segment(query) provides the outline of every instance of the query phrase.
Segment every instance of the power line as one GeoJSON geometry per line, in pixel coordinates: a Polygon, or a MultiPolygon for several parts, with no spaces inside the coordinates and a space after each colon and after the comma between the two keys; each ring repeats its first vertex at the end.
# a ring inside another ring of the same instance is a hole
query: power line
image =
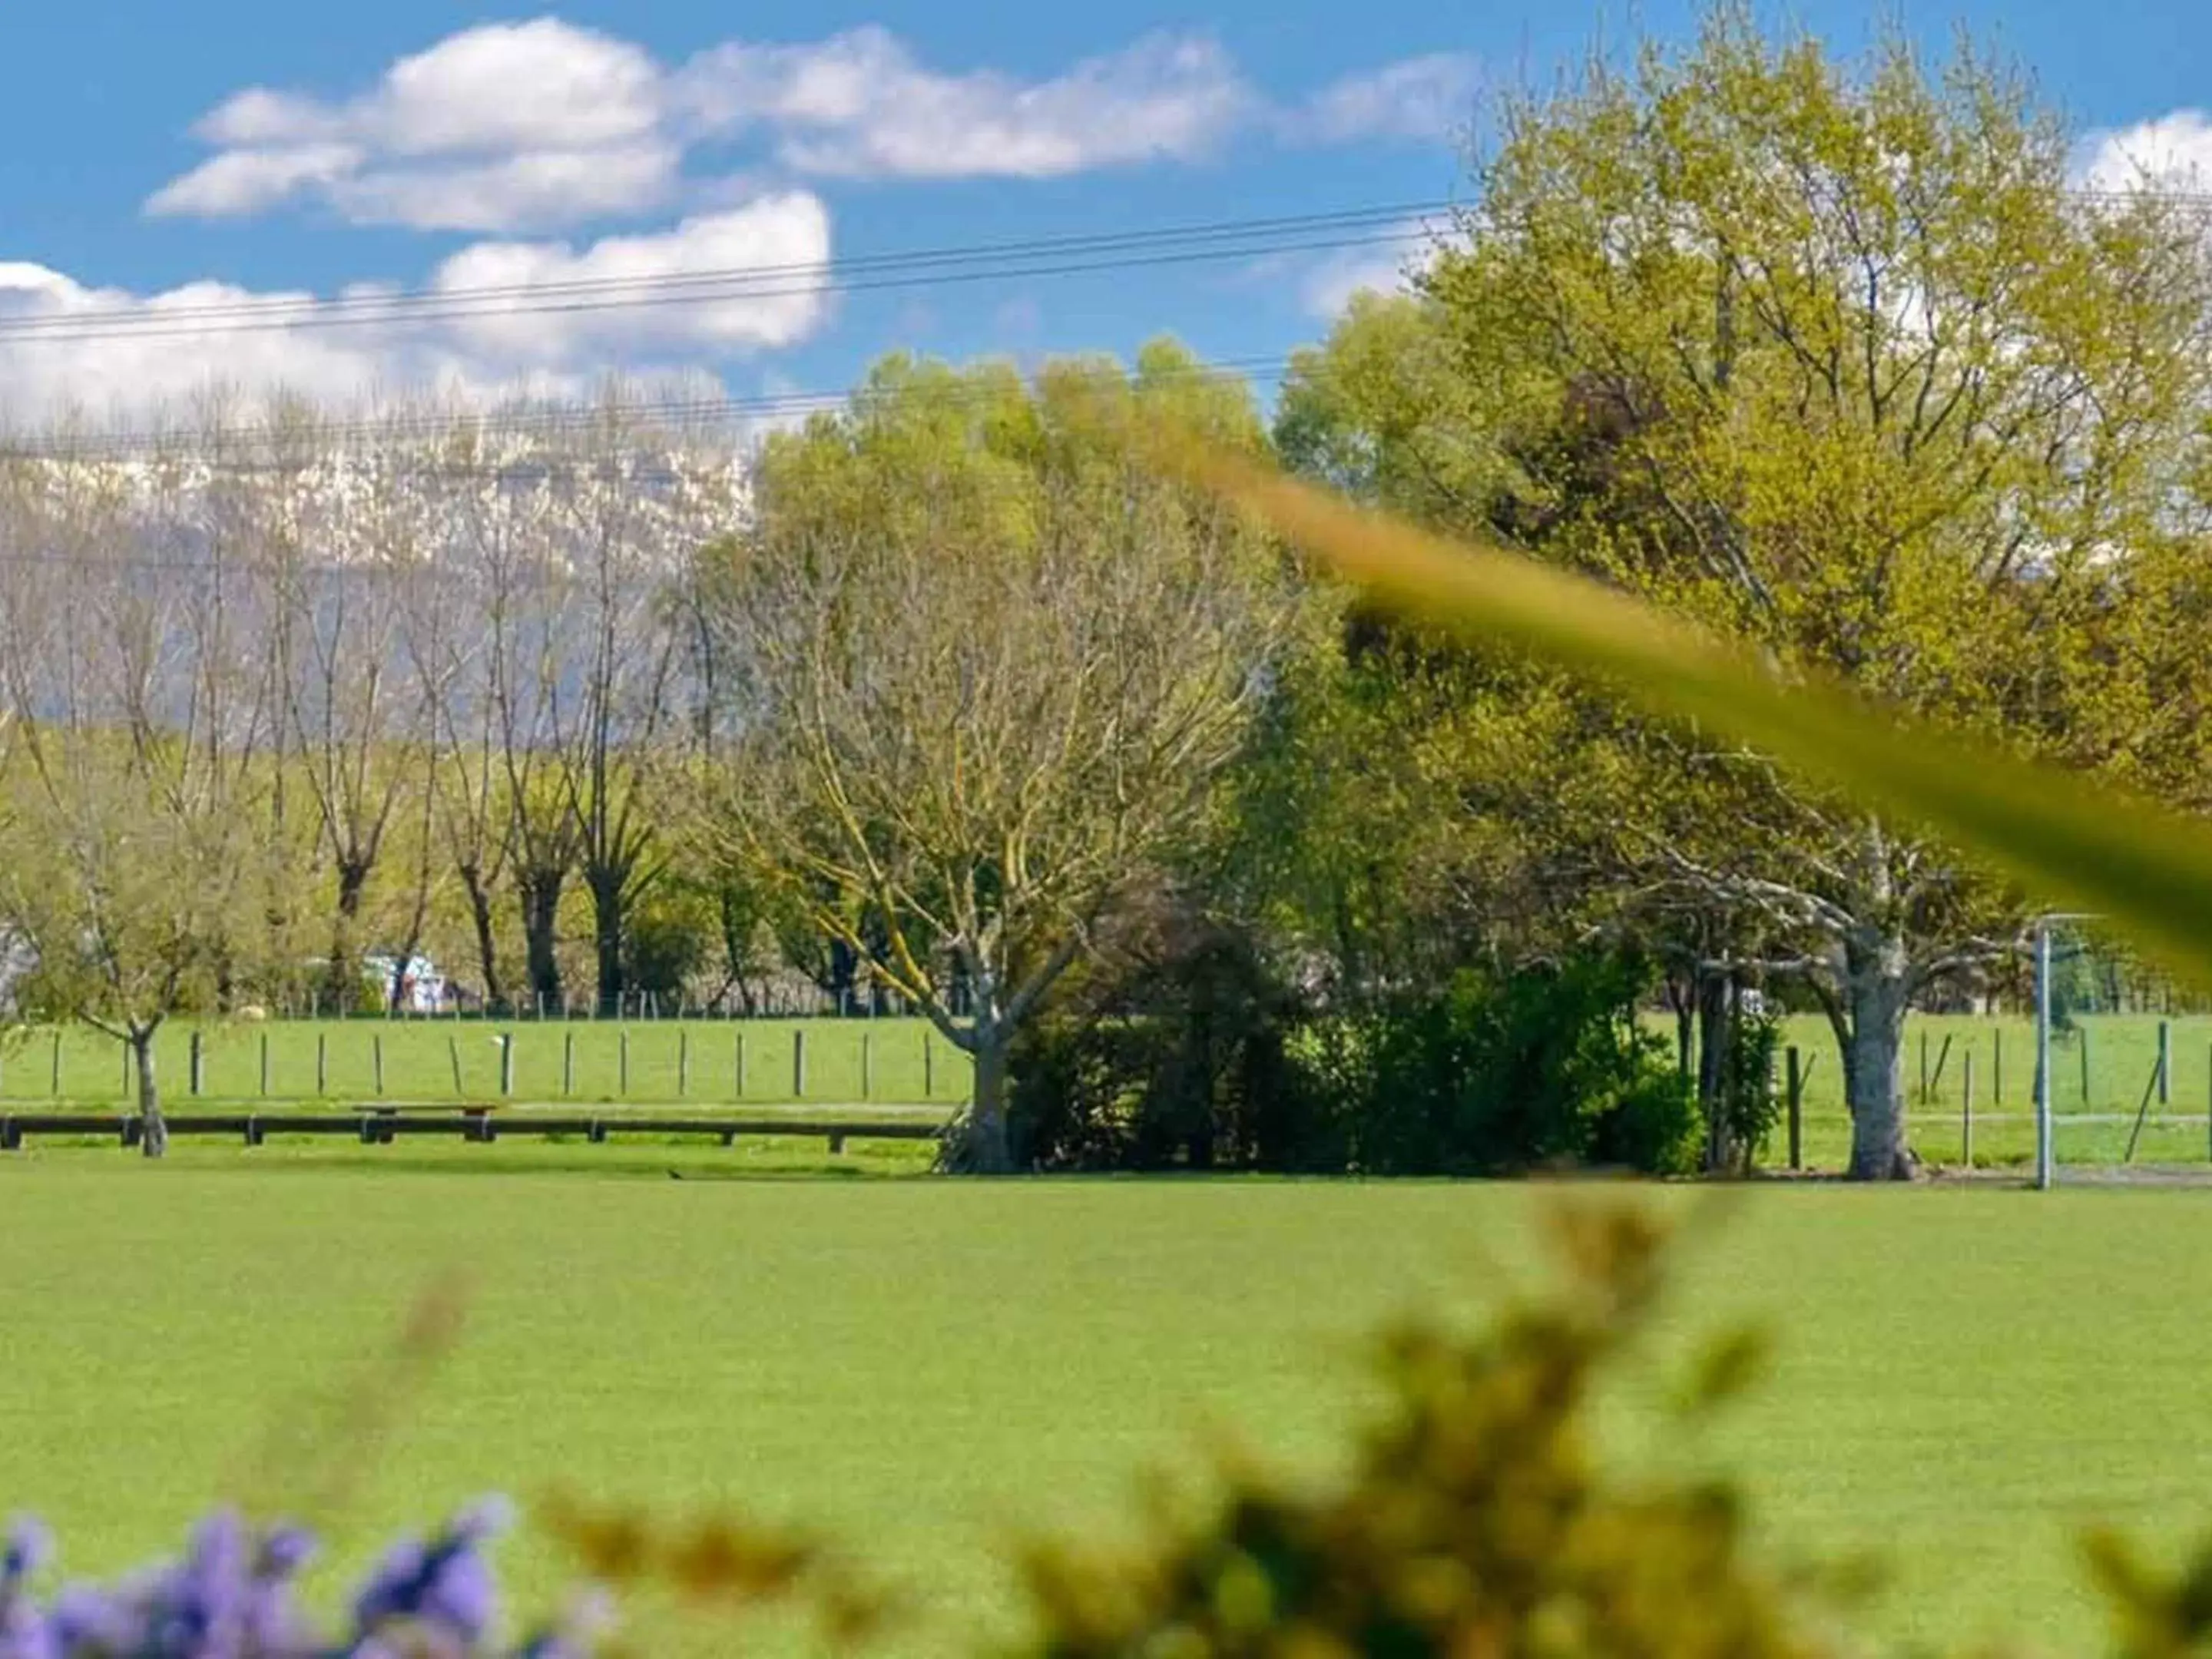
{"type": "MultiPolygon", "coordinates": [[[[687,305],[712,305],[811,296],[833,286],[852,291],[1043,277],[1415,242],[1432,237],[1431,222],[1455,209],[1449,200],[1427,200],[1313,213],[889,252],[828,261],[792,262],[658,274],[337,295],[265,298],[163,308],[120,307],[0,319],[0,341],[62,343],[289,330],[404,326],[687,305]]],[[[2212,210],[2212,191],[2143,191],[2083,186],[2067,192],[2076,199],[2114,206],[2146,199],[2212,210]]]]}
{"type": "Polygon", "coordinates": [[[1413,204],[1290,217],[931,251],[823,264],[788,264],[551,283],[302,299],[0,318],[0,340],[33,343],[349,327],[394,327],[685,305],[708,305],[811,296],[834,287],[841,292],[1042,277],[1409,243],[1431,234],[1407,223],[1409,215],[1437,211],[1437,204],[1413,204]]]}
{"type": "MultiPolygon", "coordinates": [[[[822,261],[805,261],[623,276],[416,290],[409,294],[368,294],[333,296],[276,296],[172,309],[161,315],[198,320],[323,314],[333,311],[384,308],[416,301],[453,303],[598,295],[791,277],[817,278],[1003,259],[1102,254],[1161,244],[1340,231],[1405,221],[1448,210],[1449,203],[1420,202],[1289,216],[1206,222],[1136,230],[929,247],[822,261]]],[[[146,314],[141,307],[117,307],[50,317],[0,319],[10,327],[136,321],[146,314]]]]}

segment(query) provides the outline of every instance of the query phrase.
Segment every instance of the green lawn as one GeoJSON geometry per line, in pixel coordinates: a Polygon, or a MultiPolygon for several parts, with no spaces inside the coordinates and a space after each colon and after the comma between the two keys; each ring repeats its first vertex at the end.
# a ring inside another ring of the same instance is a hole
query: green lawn
{"type": "MultiPolygon", "coordinates": [[[[161,1169],[100,1150],[1,1158],[0,1505],[50,1516],[81,1570],[114,1568],[165,1545],[210,1493],[238,1488],[276,1422],[379,1352],[412,1289],[458,1265],[474,1287],[465,1340],[381,1454],[362,1454],[360,1528],[340,1544],[357,1558],[364,1535],[494,1486],[528,1496],[557,1476],[605,1498],[730,1504],[827,1522],[926,1595],[939,1648],[1008,1606],[988,1548],[1007,1526],[1098,1524],[1122,1513],[1137,1465],[1176,1455],[1209,1420],[1304,1462],[1327,1457],[1356,1391],[1350,1339],[1407,1303],[1473,1306],[1524,1251],[1534,1188],[1424,1183],[722,1180],[732,1169],[865,1166],[807,1150],[501,1146],[183,1150],[161,1169]]],[[[1885,1615],[1893,1631],[1946,1638],[2009,1629],[2062,1647],[2090,1632],[2067,1540],[2079,1520],[2102,1516],[2167,1536],[2212,1521],[2212,1441],[2192,1426],[2212,1358],[2212,1192],[1865,1190],[1780,1185],[1747,1191],[1728,1224],[1697,1247],[1679,1328],[1749,1310],[1777,1321],[1785,1343],[1772,1386],[1711,1449],[1755,1474],[1779,1537],[1808,1547],[1884,1547],[1902,1570],[1885,1615]]],[[[554,1568],[526,1538],[507,1550],[526,1588],[543,1592],[554,1568]]],[[[301,1478],[290,1457],[276,1461],[276,1492],[301,1478]]]]}
{"type": "MultiPolygon", "coordinates": [[[[964,1099],[970,1079],[967,1059],[919,1020],[536,1022],[361,1019],[216,1024],[199,1028],[204,1049],[201,1103],[343,1103],[371,1100],[432,1103],[501,1098],[501,1036],[514,1041],[512,1097],[518,1102],[653,1104],[793,1102],[919,1103],[964,1099]]],[[[81,1107],[119,1107],[131,1095],[121,1044],[85,1027],[15,1031],[0,1041],[0,1103],[60,1103],[81,1107]]],[[[167,1024],[155,1040],[165,1101],[174,1109],[190,1109],[191,1023],[167,1024]]]]}

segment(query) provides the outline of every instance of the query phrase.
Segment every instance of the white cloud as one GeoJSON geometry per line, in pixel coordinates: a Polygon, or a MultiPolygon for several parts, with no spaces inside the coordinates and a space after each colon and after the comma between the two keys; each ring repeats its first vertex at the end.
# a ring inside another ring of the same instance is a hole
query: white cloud
{"type": "Polygon", "coordinates": [[[1154,33],[1038,79],[985,68],[947,70],[926,64],[895,34],[869,25],[805,43],[723,42],[672,66],[625,40],[548,18],[468,27],[389,66],[365,92],[331,100],[266,86],[246,88],[213,110],[193,130],[216,153],[150,197],[149,212],[234,217],[313,201],[355,222],[504,233],[582,224],[653,210],[684,194],[696,206],[713,188],[684,179],[684,161],[706,149],[720,169],[736,143],[789,176],[888,179],[1048,178],[1101,167],[1206,158],[1242,131],[1270,131],[1303,142],[1442,138],[1464,119],[1474,80],[1472,61],[1452,53],[1419,57],[1343,79],[1293,108],[1276,108],[1250,87],[1222,46],[1202,34],[1154,33]]]}
{"type": "Polygon", "coordinates": [[[547,149],[589,149],[632,140],[654,131],[661,116],[661,70],[643,48],[548,17],[525,23],[483,25],[458,32],[422,52],[396,60],[371,92],[335,105],[263,88],[251,88],[224,102],[196,126],[197,135],[224,147],[272,147],[349,138],[398,155],[465,155],[547,149]]]}
{"type": "Polygon", "coordinates": [[[2126,127],[2089,133],[2076,153],[2075,173],[2079,184],[2092,190],[2120,191],[2149,186],[2172,189],[2199,189],[2212,182],[2212,118],[2203,110],[2185,108],[2126,127]]]}
{"type": "Polygon", "coordinates": [[[1478,76],[1477,61],[1468,55],[1446,52],[1409,58],[1374,70],[1346,76],[1315,94],[1292,119],[1292,131],[1318,142],[1343,143],[1371,138],[1432,142],[1454,137],[1471,118],[1478,76]]]}
{"type": "Polygon", "coordinates": [[[749,270],[763,273],[739,296],[665,306],[588,307],[592,289],[574,289],[577,309],[478,311],[452,325],[475,349],[565,362],[588,349],[649,342],[749,350],[787,346],[809,336],[823,319],[829,301],[830,221],[821,201],[806,192],[788,192],[728,211],[690,219],[663,234],[606,238],[577,252],[560,243],[484,242],[455,255],[439,268],[432,287],[444,293],[549,285],[617,284],[617,292],[672,277],[749,270]]]}
{"type": "Polygon", "coordinates": [[[335,105],[270,88],[252,88],[229,99],[195,126],[196,136],[221,148],[216,156],[157,191],[146,204],[151,213],[233,216],[260,212],[289,200],[319,195],[349,221],[432,229],[509,230],[562,224],[649,210],[667,201],[678,173],[682,149],[662,131],[667,111],[663,70],[642,47],[550,18],[468,28],[391,66],[372,91],[335,105]]]}
{"type": "Polygon", "coordinates": [[[889,32],[869,26],[806,46],[726,45],[694,58],[676,81],[678,101],[707,133],[735,133],[761,125],[775,131],[779,158],[802,173],[851,177],[1046,177],[1155,160],[1193,160],[1212,152],[1250,115],[1258,101],[1219,45],[1200,37],[1152,34],[1121,51],[1081,61],[1060,76],[1028,84],[990,70],[950,76],[925,67],[889,32]]]}
{"type": "Polygon", "coordinates": [[[1459,239],[1456,228],[1446,220],[1418,218],[1396,226],[1378,246],[1345,249],[1328,253],[1308,265],[1297,278],[1298,297],[1308,316],[1330,322],[1340,314],[1354,295],[1364,290],[1386,295],[1407,291],[1413,276],[1431,264],[1439,246],[1459,239]]]}
{"type": "Polygon", "coordinates": [[[334,403],[355,400],[375,390],[572,394],[611,371],[659,380],[697,370],[669,366],[690,359],[716,359],[792,344],[811,335],[828,316],[830,221],[818,198],[794,191],[685,222],[661,234],[607,239],[578,249],[564,244],[503,241],[466,247],[439,266],[429,289],[445,301],[332,327],[334,311],[392,291],[359,284],[334,301],[200,282],[149,295],[88,286],[39,264],[0,262],[0,378],[9,419],[33,418],[62,406],[138,411],[187,399],[217,384],[250,393],[283,388],[334,403]],[[594,300],[635,297],[636,282],[708,271],[741,278],[702,303],[592,307],[594,300]],[[617,289],[571,289],[561,311],[467,295],[542,283],[615,283],[617,289]],[[282,305],[290,326],[239,328],[209,312],[282,305]]]}
{"type": "Polygon", "coordinates": [[[344,216],[359,222],[398,224],[431,230],[489,230],[553,226],[636,213],[667,200],[680,157],[674,146],[649,140],[591,150],[532,150],[459,166],[376,168],[330,182],[329,198],[344,216]]]}
{"type": "Polygon", "coordinates": [[[164,186],[147,204],[149,212],[216,217],[248,215],[276,204],[313,186],[329,187],[343,182],[362,165],[366,155],[358,146],[334,142],[318,142],[271,149],[247,148],[224,151],[164,186]]]}
{"type": "Polygon", "coordinates": [[[1324,320],[1335,319],[1356,294],[1364,291],[1389,294],[1405,288],[1408,258],[1402,251],[1385,256],[1337,254],[1330,256],[1305,272],[1299,283],[1300,301],[1309,315],[1324,320]]]}

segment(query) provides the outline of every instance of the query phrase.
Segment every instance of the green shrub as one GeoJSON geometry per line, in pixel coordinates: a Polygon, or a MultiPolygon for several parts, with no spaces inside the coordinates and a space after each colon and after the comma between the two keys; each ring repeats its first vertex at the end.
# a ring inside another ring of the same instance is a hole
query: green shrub
{"type": "Polygon", "coordinates": [[[1698,1138],[1695,1103],[1658,1040],[1638,1030],[1631,1007],[1646,977],[1641,964],[1613,955],[1577,957],[1559,965],[1492,974],[1462,972],[1436,994],[1401,995],[1359,1012],[1316,1014],[1272,980],[1255,954],[1236,936],[1215,935],[1182,956],[1073,1000],[1073,1006],[1029,1030],[1016,1045],[1012,1117],[1024,1161],[1052,1169],[1249,1168],[1291,1172],[1361,1171],[1380,1174],[1490,1174],[1567,1163],[1675,1174],[1695,1167],[1698,1138]]]}
{"type": "Polygon", "coordinates": [[[1589,955],[1546,967],[1497,974],[1463,970],[1438,995],[1400,998],[1367,1018],[1363,1060],[1343,1081],[1356,1091],[1348,1109],[1358,1168],[1385,1174],[1494,1174],[1554,1164],[1608,1164],[1657,1173],[1680,1173],[1696,1166],[1698,1126],[1694,1101],[1659,1040],[1638,1028],[1632,1008],[1645,975],[1632,959],[1589,955]]]}
{"type": "Polygon", "coordinates": [[[1289,1051],[1306,1018],[1293,997],[1272,977],[1244,935],[1209,929],[1163,961],[1151,961],[1115,979],[1079,982],[1057,1014],[1034,1022],[1016,1042],[1010,1111],[1018,1152],[1026,1163],[1049,1169],[1249,1168],[1320,1171],[1346,1168],[1345,1138],[1329,1120],[1330,1105],[1289,1051]]]}

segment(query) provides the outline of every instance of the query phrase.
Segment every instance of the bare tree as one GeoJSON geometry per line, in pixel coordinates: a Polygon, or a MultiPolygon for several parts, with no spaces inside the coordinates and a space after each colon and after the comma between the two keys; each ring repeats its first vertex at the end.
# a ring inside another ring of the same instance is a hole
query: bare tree
{"type": "Polygon", "coordinates": [[[172,1013],[211,1004],[219,972],[258,953],[267,828],[268,747],[275,717],[264,695],[253,586],[218,517],[207,513],[204,459],[169,454],[146,462],[18,458],[0,470],[0,665],[13,732],[0,862],[0,921],[36,958],[18,996],[34,1016],[81,1020],[115,1037],[132,1053],[146,1155],[167,1149],[153,1040],[172,1013]]]}
{"type": "Polygon", "coordinates": [[[571,665],[556,689],[562,785],[573,821],[580,870],[592,903],[598,1000],[603,1011],[619,1011],[626,990],[628,918],[637,899],[665,872],[667,848],[659,834],[653,776],[681,705],[676,682],[687,665],[677,599],[693,550],[729,520],[731,469],[718,453],[688,453],[671,435],[641,424],[617,390],[609,392],[563,459],[555,494],[564,529],[571,665]]]}
{"type": "Polygon", "coordinates": [[[281,406],[267,426],[275,457],[254,492],[258,562],[270,589],[271,676],[280,692],[290,762],[284,769],[304,790],[334,884],[324,994],[332,1007],[343,1008],[358,994],[364,908],[387,836],[406,796],[424,785],[425,706],[408,671],[404,584],[430,556],[428,503],[417,484],[422,463],[408,441],[404,414],[343,428],[302,404],[281,406]]]}
{"type": "Polygon", "coordinates": [[[759,472],[754,523],[705,572],[732,695],[732,769],[714,823],[723,835],[974,1058],[974,1097],[947,1154],[955,1167],[994,1172],[1012,1162],[1003,1101],[1009,1042],[1116,905],[1205,821],[1215,774],[1239,745],[1282,611],[1267,551],[1237,517],[1147,473],[1092,424],[1101,406],[1249,434],[1252,418],[1243,392],[1202,382],[1180,352],[1154,349],[1132,384],[1115,371],[1068,367],[1048,372],[1033,396],[1010,371],[884,368],[848,413],[769,446],[759,472]]]}

